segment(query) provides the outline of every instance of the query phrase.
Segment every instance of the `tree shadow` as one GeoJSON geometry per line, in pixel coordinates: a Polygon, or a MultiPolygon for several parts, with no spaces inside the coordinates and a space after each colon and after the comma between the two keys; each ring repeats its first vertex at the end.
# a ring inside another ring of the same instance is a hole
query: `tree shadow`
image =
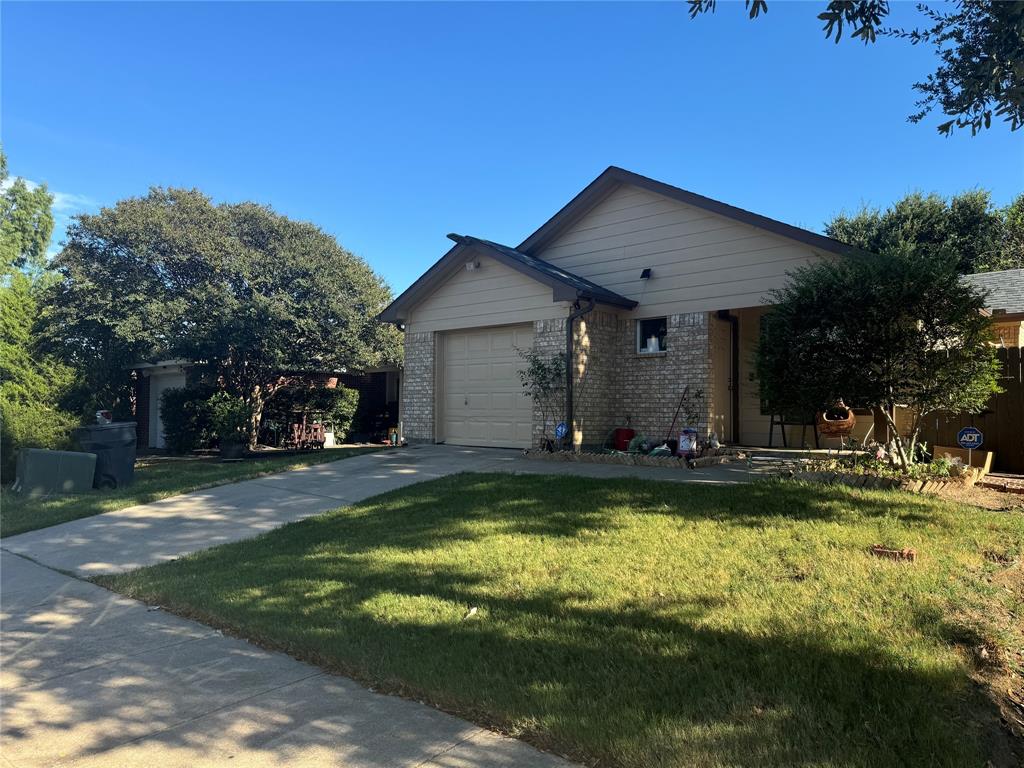
{"type": "MultiPolygon", "coordinates": [[[[971,765],[983,760],[984,729],[970,708],[981,706],[964,667],[951,657],[919,659],[903,655],[868,632],[837,635],[825,612],[797,635],[781,623],[769,630],[726,625],[708,615],[726,602],[720,593],[607,601],[598,586],[587,583],[516,586],[508,564],[472,560],[469,551],[456,567],[438,560],[413,563],[383,554],[455,549],[484,537],[539,537],[557,546],[568,538],[606,535],[625,525],[629,516],[659,514],[684,523],[711,521],[744,528],[851,519],[850,502],[856,496],[856,517],[892,517],[898,501],[900,521],[912,515],[939,525],[925,500],[788,484],[757,484],[747,487],[655,486],[632,480],[601,482],[529,476],[472,475],[438,480],[372,499],[354,508],[297,523],[263,537],[159,567],[142,576],[140,592],[198,618],[389,691],[427,700],[442,708],[602,765],[971,765]],[[478,607],[476,616],[462,618],[469,607],[478,607]]],[[[135,576],[113,582],[131,587],[135,576]]]]}

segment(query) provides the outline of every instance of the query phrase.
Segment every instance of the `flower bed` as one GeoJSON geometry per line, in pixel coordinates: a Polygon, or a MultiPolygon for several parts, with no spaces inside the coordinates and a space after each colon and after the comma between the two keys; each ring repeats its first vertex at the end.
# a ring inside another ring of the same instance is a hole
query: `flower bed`
{"type": "Polygon", "coordinates": [[[524,456],[533,460],[636,466],[671,467],[678,468],[701,468],[736,461],[744,461],[746,457],[745,453],[725,448],[720,448],[706,452],[706,454],[690,460],[674,456],[652,456],[636,453],[626,453],[622,452],[606,453],[562,451],[552,452],[534,449],[525,451],[524,456]]]}
{"type": "Polygon", "coordinates": [[[929,493],[942,495],[946,492],[958,491],[974,484],[974,477],[970,475],[953,478],[911,478],[891,477],[862,473],[831,471],[798,471],[787,474],[793,479],[808,482],[824,484],[837,484],[860,488],[883,489],[898,489],[918,493],[929,493]]]}

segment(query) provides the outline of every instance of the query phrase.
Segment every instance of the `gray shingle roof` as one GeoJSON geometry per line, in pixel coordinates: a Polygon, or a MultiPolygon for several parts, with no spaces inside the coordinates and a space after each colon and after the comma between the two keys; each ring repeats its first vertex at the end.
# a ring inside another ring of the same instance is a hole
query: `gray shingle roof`
{"type": "Polygon", "coordinates": [[[998,311],[1002,313],[1019,313],[1024,312],[1024,269],[1007,270],[966,275],[962,279],[967,283],[987,293],[986,307],[994,312],[998,311]]]}
{"type": "Polygon", "coordinates": [[[456,242],[466,245],[475,245],[487,251],[495,252],[522,265],[532,272],[575,290],[578,296],[592,299],[598,303],[631,309],[636,306],[637,302],[575,274],[567,271],[548,262],[507,246],[491,241],[470,236],[453,234],[448,237],[456,242]]]}

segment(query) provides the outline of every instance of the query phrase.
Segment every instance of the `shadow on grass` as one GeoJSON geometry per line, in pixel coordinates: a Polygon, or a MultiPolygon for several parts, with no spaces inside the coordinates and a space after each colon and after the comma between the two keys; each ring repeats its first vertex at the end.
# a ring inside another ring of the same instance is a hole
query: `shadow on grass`
{"type": "MultiPolygon", "coordinates": [[[[785,628],[758,633],[723,627],[707,617],[723,600],[717,593],[670,601],[626,602],[610,610],[585,582],[571,589],[498,583],[509,574],[477,553],[460,566],[396,561],[385,553],[458,547],[494,533],[561,539],[607,533],[622,524],[622,515],[661,514],[683,521],[715,520],[730,525],[758,527],[795,521],[841,521],[850,514],[851,491],[771,484],[726,488],[530,477],[464,476],[432,482],[286,527],[262,537],[103,582],[391,691],[426,699],[446,709],[604,765],[643,766],[725,765],[975,765],[984,763],[986,734],[964,705],[984,706],[959,663],[934,659],[912,661],[892,647],[835,635],[826,618],[797,634],[785,628]],[[476,617],[462,619],[468,606],[480,607],[476,617]]],[[[935,523],[927,502],[904,496],[858,493],[856,517],[916,516],[935,523]]]]}

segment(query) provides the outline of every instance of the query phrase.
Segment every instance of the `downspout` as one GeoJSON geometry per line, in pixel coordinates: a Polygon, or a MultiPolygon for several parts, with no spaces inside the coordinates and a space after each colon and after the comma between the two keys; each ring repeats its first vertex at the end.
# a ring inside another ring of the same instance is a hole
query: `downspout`
{"type": "Polygon", "coordinates": [[[731,329],[731,414],[730,422],[731,432],[730,440],[735,444],[739,443],[739,338],[738,317],[733,315],[727,310],[718,310],[717,317],[730,323],[731,329]]]}
{"type": "Polygon", "coordinates": [[[573,309],[568,318],[566,328],[566,423],[571,446],[575,447],[575,431],[573,421],[574,341],[574,321],[594,310],[595,303],[592,298],[587,298],[588,305],[584,308],[580,307],[579,297],[573,305],[573,309]]]}

